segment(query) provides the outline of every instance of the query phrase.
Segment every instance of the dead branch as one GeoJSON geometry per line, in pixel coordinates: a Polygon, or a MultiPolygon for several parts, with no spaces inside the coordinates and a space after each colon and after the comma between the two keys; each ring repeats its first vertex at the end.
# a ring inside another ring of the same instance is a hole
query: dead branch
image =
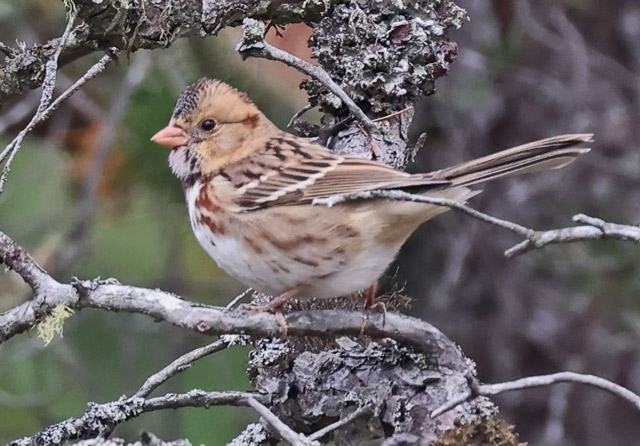
{"type": "MultiPolygon", "coordinates": [[[[0,343],[33,327],[57,306],[64,305],[75,310],[91,308],[113,311],[123,311],[147,315],[203,334],[243,334],[262,337],[280,337],[279,327],[273,315],[240,310],[226,311],[222,308],[207,306],[187,301],[167,292],[117,284],[110,281],[77,281],[71,284],[62,284],[56,281],[37,265],[25,250],[0,231],[0,258],[5,265],[19,274],[35,290],[33,299],[5,312],[0,315],[0,343]]],[[[325,310],[293,311],[285,316],[289,329],[289,336],[307,336],[334,337],[340,335],[358,336],[363,334],[378,338],[388,337],[415,348],[419,351],[440,352],[446,356],[461,357],[458,348],[438,330],[424,321],[398,314],[387,314],[385,324],[381,314],[369,314],[363,329],[364,313],[357,311],[325,310]]]]}
{"type": "Polygon", "coordinates": [[[493,384],[480,384],[470,377],[468,381],[469,385],[468,389],[457,398],[452,400],[446,404],[432,412],[431,417],[437,417],[444,413],[462,403],[478,396],[492,396],[508,391],[521,390],[539,387],[545,387],[560,383],[577,383],[599,388],[615,395],[629,402],[640,412],[640,396],[626,388],[603,378],[592,375],[566,371],[553,374],[528,377],[506,382],[493,384]]]}
{"type": "Polygon", "coordinates": [[[206,356],[216,353],[233,345],[244,345],[247,341],[244,337],[235,335],[223,335],[220,339],[206,346],[191,351],[179,357],[170,364],[158,372],[148,378],[140,388],[133,396],[135,398],[142,398],[146,397],[154,390],[162,384],[177,374],[187,369],[194,362],[206,356]]]}
{"type": "Polygon", "coordinates": [[[371,132],[375,130],[375,125],[367,115],[355,103],[345,92],[321,67],[313,65],[305,61],[271,45],[264,40],[265,27],[263,23],[253,19],[245,19],[243,23],[243,36],[236,48],[242,57],[256,57],[279,61],[284,63],[314,78],[340,99],[353,115],[367,131],[371,132]]]}
{"type": "Polygon", "coordinates": [[[41,102],[36,112],[31,120],[23,130],[10,142],[0,154],[0,163],[5,163],[0,178],[0,195],[3,190],[4,183],[10,170],[11,164],[21,145],[26,135],[39,123],[47,119],[50,115],[60,104],[66,100],[83,85],[98,74],[104,70],[107,65],[113,58],[113,54],[104,56],[96,63],[80,78],[71,86],[51,102],[49,97],[52,93],[55,82],[55,76],[52,76],[50,90],[46,95],[43,91],[41,102]]]}
{"type": "Polygon", "coordinates": [[[480,212],[459,201],[413,194],[400,191],[371,191],[367,192],[319,199],[314,200],[313,204],[317,205],[330,206],[346,201],[363,199],[375,197],[432,204],[451,208],[477,219],[508,230],[527,239],[504,252],[506,257],[511,257],[552,244],[601,239],[613,239],[640,243],[640,226],[616,224],[582,214],[575,215],[572,220],[585,225],[580,226],[541,231],[537,231],[515,223],[480,212]]]}
{"type": "Polygon", "coordinates": [[[293,446],[320,446],[318,442],[309,440],[307,437],[294,431],[281,420],[266,407],[255,399],[249,397],[248,404],[256,410],[261,416],[265,420],[276,430],[281,437],[293,446]]]}
{"type": "Polygon", "coordinates": [[[240,406],[247,406],[249,399],[266,401],[260,394],[245,392],[207,392],[200,390],[193,390],[182,394],[167,394],[161,397],[147,399],[134,397],[128,398],[123,397],[116,401],[102,404],[89,403],[87,411],[81,416],[76,418],[71,418],[48,427],[44,430],[30,437],[25,437],[11,442],[7,446],[30,446],[35,444],[52,445],[63,444],[70,440],[94,438],[111,431],[118,425],[146,413],[159,410],[174,409],[185,407],[207,407],[219,405],[240,406]]]}

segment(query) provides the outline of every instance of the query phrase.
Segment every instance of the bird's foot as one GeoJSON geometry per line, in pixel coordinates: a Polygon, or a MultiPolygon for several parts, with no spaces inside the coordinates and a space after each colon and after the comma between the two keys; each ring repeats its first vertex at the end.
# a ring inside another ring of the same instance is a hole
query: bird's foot
{"type": "MultiPolygon", "coordinates": [[[[386,306],[384,303],[376,298],[377,287],[377,283],[373,283],[367,290],[365,295],[365,299],[364,310],[369,310],[377,312],[382,313],[382,325],[384,326],[386,319],[386,312],[387,314],[386,306]]],[[[367,321],[368,317],[365,311],[363,321],[361,325],[360,335],[363,335],[365,330],[367,326],[367,321]]]]}
{"type": "Polygon", "coordinates": [[[258,312],[270,312],[275,316],[282,337],[286,337],[288,331],[288,327],[283,312],[284,305],[292,298],[298,294],[302,290],[303,286],[297,286],[281,294],[265,304],[260,305],[252,304],[244,304],[239,307],[247,311],[258,312]]]}

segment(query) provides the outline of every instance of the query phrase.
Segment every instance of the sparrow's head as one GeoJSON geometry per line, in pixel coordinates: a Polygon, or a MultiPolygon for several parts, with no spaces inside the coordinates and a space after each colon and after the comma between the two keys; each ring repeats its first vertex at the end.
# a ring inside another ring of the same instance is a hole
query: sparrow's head
{"type": "Polygon", "coordinates": [[[228,164],[247,156],[250,152],[247,142],[266,132],[272,131],[276,128],[260,111],[245,94],[220,81],[204,78],[187,87],[178,99],[169,124],[150,139],[170,150],[169,163],[173,172],[180,180],[185,181],[205,173],[213,173],[228,164]]]}

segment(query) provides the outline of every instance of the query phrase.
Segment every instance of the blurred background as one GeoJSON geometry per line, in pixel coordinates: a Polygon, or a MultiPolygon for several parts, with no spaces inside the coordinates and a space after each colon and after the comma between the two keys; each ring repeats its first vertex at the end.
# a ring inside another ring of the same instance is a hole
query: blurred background
{"type": "MultiPolygon", "coordinates": [[[[219,271],[192,236],[180,187],[167,168],[166,152],[148,139],[167,122],[176,98],[187,84],[203,75],[222,79],[246,91],[274,122],[283,128],[293,113],[305,105],[305,95],[295,87],[304,78],[294,70],[272,61],[241,61],[233,49],[239,30],[227,30],[216,38],[181,40],[166,51],[132,53],[85,86],[27,139],[14,164],[0,203],[0,229],[26,248],[56,279],[114,277],[130,285],[163,288],[195,301],[222,306],[245,288],[219,271]]],[[[635,0],[458,1],[471,20],[449,37],[458,43],[458,57],[449,75],[438,80],[438,92],[419,103],[416,120],[430,137],[410,170],[431,170],[531,140],[569,132],[595,132],[594,150],[566,169],[491,183],[471,204],[486,212],[539,230],[571,225],[571,216],[580,212],[621,223],[638,224],[640,217],[640,6],[635,0]]],[[[481,380],[495,382],[564,370],[597,374],[640,393],[640,252],[634,244],[610,241],[553,246],[508,260],[502,252],[519,241],[513,234],[451,212],[423,226],[406,244],[385,285],[399,283],[414,300],[409,312],[436,325],[477,362],[481,380]]],[[[211,340],[140,316],[86,310],[66,322],[64,335],[47,346],[32,333],[20,335],[0,347],[0,443],[37,432],[49,424],[83,413],[88,401],[106,402],[136,391],[146,378],[181,354],[211,340]]],[[[542,445],[640,445],[640,426],[637,409],[596,389],[559,385],[551,388],[511,393],[496,398],[504,417],[516,425],[522,441],[542,445]]],[[[133,441],[146,429],[165,439],[189,438],[193,444],[224,445],[257,416],[238,407],[170,411],[148,414],[117,428],[115,435],[133,441]]],[[[0,42],[32,45],[59,36],[66,25],[61,2],[29,0],[0,4],[0,42]]],[[[250,389],[244,373],[248,348],[236,347],[199,362],[158,391],[250,389]]],[[[0,142],[2,147],[26,124],[37,107],[40,91],[26,93],[0,111],[0,142]]],[[[29,299],[30,291],[14,273],[0,272],[0,312],[29,299]]],[[[279,38],[270,33],[271,43],[306,58],[308,27],[290,25],[279,38]]],[[[58,76],[59,92],[66,88],[98,58],[93,55],[64,68],[58,76]]]]}

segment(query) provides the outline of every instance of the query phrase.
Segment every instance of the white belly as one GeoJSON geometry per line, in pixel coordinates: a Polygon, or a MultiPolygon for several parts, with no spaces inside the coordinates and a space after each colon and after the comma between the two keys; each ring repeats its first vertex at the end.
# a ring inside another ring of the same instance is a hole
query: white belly
{"type": "Polygon", "coordinates": [[[306,289],[303,293],[305,297],[328,298],[348,295],[367,288],[378,280],[384,273],[400,249],[386,245],[373,245],[366,248],[362,251],[354,256],[346,263],[344,267],[325,279],[318,279],[306,289]]]}
{"type": "MultiPolygon", "coordinates": [[[[197,184],[188,190],[186,196],[193,231],[200,244],[222,270],[247,286],[270,295],[276,296],[300,285],[306,285],[299,297],[328,298],[342,296],[367,288],[381,276],[392,261],[400,247],[377,243],[373,240],[367,240],[359,251],[348,254],[328,255],[328,244],[312,244],[298,247],[296,252],[284,251],[273,244],[262,243],[259,254],[246,240],[241,228],[236,225],[228,225],[223,235],[214,234],[201,220],[195,209],[195,203],[201,186],[197,184]]],[[[310,236],[327,231],[327,240],[332,240],[332,224],[322,222],[320,218],[316,218],[313,223],[321,225],[320,229],[312,227],[306,228],[310,236]]],[[[261,220],[260,214],[255,214],[256,225],[274,226],[261,220]]],[[[304,229],[298,226],[297,231],[304,229]]],[[[286,233],[286,228],[280,229],[286,233]]]]}

